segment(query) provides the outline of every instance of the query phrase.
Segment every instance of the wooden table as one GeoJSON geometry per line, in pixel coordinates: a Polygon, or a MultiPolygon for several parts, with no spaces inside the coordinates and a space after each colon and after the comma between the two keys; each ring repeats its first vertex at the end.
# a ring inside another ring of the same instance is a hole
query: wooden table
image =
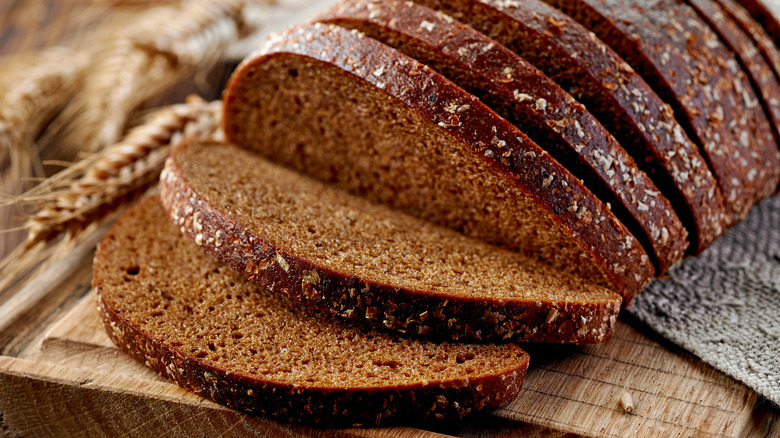
{"type": "MultiPolygon", "coordinates": [[[[192,394],[161,378],[114,347],[100,326],[90,285],[92,257],[100,230],[28,287],[0,300],[0,433],[27,436],[161,435],[230,436],[312,436],[424,437],[442,435],[479,436],[630,436],[779,437],[780,433],[780,411],[741,384],[715,370],[688,353],[664,341],[640,323],[622,316],[613,339],[606,344],[581,347],[536,345],[527,347],[533,359],[521,396],[508,406],[461,424],[429,424],[380,429],[322,430],[293,426],[233,411],[192,394]],[[627,392],[634,399],[634,413],[626,413],[620,405],[620,397],[627,392]]],[[[79,35],[83,29],[108,17],[97,8],[84,15],[82,6],[109,2],[105,0],[84,0],[67,2],[19,0],[0,4],[0,55],[36,48],[79,35]]],[[[180,101],[187,87],[160,98],[164,101],[180,101]]],[[[112,0],[114,5],[134,7],[145,0],[112,0]]],[[[211,90],[197,90],[208,97],[218,96],[219,83],[211,90]]]]}

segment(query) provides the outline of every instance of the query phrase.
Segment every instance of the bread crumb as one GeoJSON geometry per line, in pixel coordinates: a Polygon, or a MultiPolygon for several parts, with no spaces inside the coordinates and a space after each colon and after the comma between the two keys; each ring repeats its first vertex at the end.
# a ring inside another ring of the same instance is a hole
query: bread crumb
{"type": "Polygon", "coordinates": [[[620,402],[621,406],[625,412],[630,413],[634,412],[634,406],[632,396],[627,392],[623,392],[623,393],[620,398],[620,402]]]}

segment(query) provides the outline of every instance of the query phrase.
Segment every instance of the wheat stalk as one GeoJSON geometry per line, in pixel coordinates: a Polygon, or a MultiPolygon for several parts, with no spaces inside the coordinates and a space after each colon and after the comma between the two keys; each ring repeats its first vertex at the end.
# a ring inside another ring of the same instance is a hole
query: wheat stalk
{"type": "Polygon", "coordinates": [[[190,97],[187,103],[166,107],[151,114],[148,122],[131,130],[123,141],[104,149],[57,174],[21,196],[2,195],[0,206],[30,204],[36,207],[37,213],[29,219],[23,227],[28,231],[27,240],[0,263],[0,291],[27,272],[43,253],[47,254],[57,251],[47,245],[60,236],[59,246],[70,245],[86,228],[99,223],[112,212],[126,204],[128,199],[134,199],[157,180],[171,148],[185,137],[199,137],[221,140],[221,103],[217,101],[209,103],[197,97],[190,97]]]}
{"type": "Polygon", "coordinates": [[[63,47],[54,47],[41,52],[4,58],[0,72],[0,162],[12,175],[11,180],[21,183],[28,180],[35,168],[40,169],[40,165],[37,161],[37,152],[34,143],[43,126],[68,100],[80,87],[92,51],[76,51],[63,47]]]}
{"type": "Polygon", "coordinates": [[[246,0],[193,0],[180,6],[156,8],[141,15],[124,29],[119,30],[109,43],[100,60],[93,66],[86,87],[66,109],[56,123],[58,131],[75,128],[56,139],[71,157],[78,151],[96,151],[117,141],[126,127],[130,114],[144,102],[182,78],[200,72],[208,71],[208,67],[217,61],[221,52],[238,37],[242,21],[241,12],[246,0]]]}
{"type": "MultiPolygon", "coordinates": [[[[18,195],[30,185],[33,175],[43,176],[36,139],[52,116],[59,111],[81,86],[92,50],[75,51],[64,47],[55,47],[40,52],[6,57],[0,65],[0,172],[2,176],[0,192],[18,195]]],[[[0,237],[0,254],[4,254],[19,241],[19,236],[6,234],[0,237]]],[[[19,213],[13,209],[3,209],[0,213],[0,226],[7,227],[14,215],[19,213]]]]}

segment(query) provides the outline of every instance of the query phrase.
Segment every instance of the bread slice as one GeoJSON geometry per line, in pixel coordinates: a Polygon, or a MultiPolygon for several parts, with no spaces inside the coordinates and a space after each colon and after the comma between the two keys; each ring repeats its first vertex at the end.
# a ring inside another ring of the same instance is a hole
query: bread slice
{"type": "Polygon", "coordinates": [[[354,193],[472,236],[534,257],[562,271],[573,272],[621,293],[627,303],[653,276],[654,269],[644,249],[607,207],[554,159],[513,126],[475,98],[415,60],[357,32],[315,23],[290,29],[272,39],[235,72],[224,94],[226,138],[284,165],[354,193]]]}
{"type": "Polygon", "coordinates": [[[232,408],[289,421],[328,426],[381,426],[400,421],[459,419],[468,414],[506,404],[518,395],[526,371],[529,356],[515,345],[474,345],[409,339],[353,325],[323,313],[308,309],[256,285],[206,254],[176,230],[156,197],[146,198],[120,218],[98,247],[94,264],[94,284],[98,298],[98,308],[108,334],[118,347],[166,378],[198,394],[232,408]]]}
{"type": "MultiPolygon", "coordinates": [[[[718,36],[700,17],[692,7],[676,0],[655,0],[646,5],[638,0],[627,0],[634,8],[662,30],[679,49],[684,51],[684,59],[704,90],[713,96],[723,108],[723,121],[733,134],[736,145],[727,159],[731,167],[730,177],[742,194],[733,205],[728,203],[739,219],[743,219],[752,205],[774,193],[780,177],[780,156],[770,125],[747,75],[733,53],[723,44],[718,36]]],[[[704,113],[710,119],[718,114],[704,113]]]]}
{"type": "Polygon", "coordinates": [[[511,2],[495,0],[416,0],[416,2],[440,10],[488,35],[529,61],[578,99],[615,137],[672,203],[687,229],[692,240],[689,251],[697,253],[723,232],[727,222],[721,195],[717,183],[695,145],[691,143],[675,119],[672,111],[622,59],[589,32],[566,15],[538,0],[511,2]]]}
{"type": "Polygon", "coordinates": [[[732,16],[716,0],[687,0],[690,4],[720,37],[722,41],[735,55],[741,66],[748,76],[764,111],[769,119],[776,148],[780,147],[780,96],[780,83],[768,61],[764,57],[751,37],[743,30],[732,16]]]}
{"type": "Polygon", "coordinates": [[[415,3],[393,0],[378,3],[361,0],[346,0],[316,17],[317,21],[358,30],[429,66],[481,100],[519,128],[583,182],[602,201],[611,205],[614,213],[640,241],[653,262],[658,276],[682,259],[687,245],[687,233],[668,200],[659,191],[645,173],[638,169],[633,159],[586,109],[548,77],[506,48],[469,27],[447,16],[415,3]]]}
{"type": "Polygon", "coordinates": [[[208,252],[262,286],[328,312],[394,330],[431,337],[464,340],[566,342],[581,343],[605,341],[610,335],[620,306],[620,296],[604,288],[514,253],[497,248],[360,198],[271,163],[249,151],[228,145],[189,143],[174,150],[161,177],[160,190],[163,204],[182,231],[208,252]]]}
{"type": "MultiPolygon", "coordinates": [[[[727,211],[728,225],[733,224],[742,218],[753,204],[758,192],[754,174],[750,175],[751,170],[758,172],[762,167],[751,154],[749,139],[745,139],[743,134],[748,132],[746,120],[735,116],[737,102],[727,99],[733,88],[731,81],[720,80],[719,68],[696,59],[697,55],[687,50],[687,42],[677,40],[662,29],[649,16],[658,15],[660,6],[651,6],[652,2],[613,0],[546,0],[570,15],[594,33],[628,62],[674,110],[677,118],[690,136],[698,145],[700,151],[718,181],[727,211]]],[[[676,21],[675,17],[665,17],[666,23],[676,21]]]]}

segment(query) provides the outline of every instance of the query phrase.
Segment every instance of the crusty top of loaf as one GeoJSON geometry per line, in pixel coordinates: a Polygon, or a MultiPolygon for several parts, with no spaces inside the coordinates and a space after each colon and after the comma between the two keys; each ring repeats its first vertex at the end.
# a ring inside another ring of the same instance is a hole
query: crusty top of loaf
{"type": "Polygon", "coordinates": [[[377,324],[405,331],[425,327],[461,338],[465,333],[484,330],[473,338],[496,339],[497,335],[563,342],[593,342],[609,336],[620,301],[619,295],[605,288],[526,257],[473,239],[352,195],[269,162],[254,153],[233,146],[192,142],[177,147],[169,159],[160,182],[163,203],[182,230],[216,257],[265,286],[348,317],[358,317],[377,324]],[[501,327],[504,319],[512,317],[516,334],[501,327]],[[446,314],[452,309],[452,316],[428,319],[428,314],[446,314]],[[486,312],[500,312],[500,317],[486,317],[486,312]]]}

